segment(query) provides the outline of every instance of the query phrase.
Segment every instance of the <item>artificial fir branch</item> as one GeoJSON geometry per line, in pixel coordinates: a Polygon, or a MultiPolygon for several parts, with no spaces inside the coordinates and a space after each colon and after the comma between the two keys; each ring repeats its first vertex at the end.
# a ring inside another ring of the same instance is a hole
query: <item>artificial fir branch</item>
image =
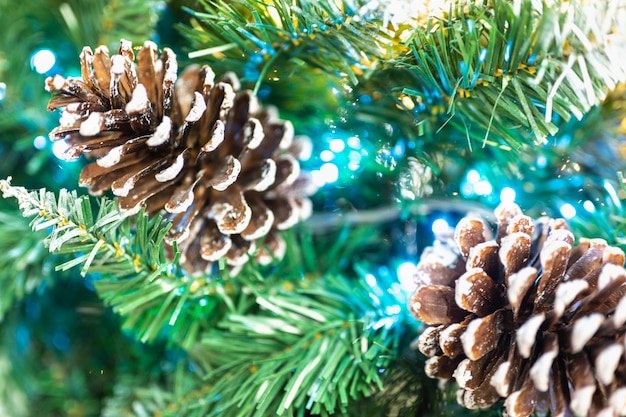
{"type": "Polygon", "coordinates": [[[170,340],[184,347],[193,343],[202,324],[207,318],[201,314],[213,311],[220,302],[210,294],[224,292],[220,280],[186,279],[173,262],[166,261],[161,241],[170,224],[158,215],[151,219],[145,214],[141,213],[130,219],[117,209],[117,201],[99,198],[99,211],[93,212],[89,198],[62,189],[57,199],[53,193],[43,190],[30,192],[22,187],[12,186],[8,180],[1,180],[0,187],[5,198],[12,197],[17,199],[24,217],[34,217],[30,225],[36,230],[48,230],[48,236],[44,242],[51,252],[74,255],[72,259],[58,266],[57,269],[64,270],[81,265],[81,274],[92,273],[101,277],[95,284],[99,296],[125,318],[124,327],[136,331],[141,341],[154,340],[163,329],[169,329],[170,340]]]}
{"type": "Polygon", "coordinates": [[[623,25],[623,14],[615,0],[607,3],[581,2],[567,2],[567,8],[561,8],[561,1],[538,6],[529,0],[512,3],[502,0],[476,5],[472,2],[458,2],[449,16],[431,20],[427,27],[417,27],[406,43],[412,52],[396,60],[396,65],[409,69],[413,75],[413,83],[403,88],[404,105],[422,121],[445,110],[445,122],[438,117],[434,130],[450,124],[483,146],[490,144],[512,148],[522,148],[532,143],[546,145],[548,137],[556,133],[562,120],[568,120],[572,115],[579,119],[592,107],[599,104],[610,89],[625,79],[626,73],[622,58],[625,51],[622,33],[617,32],[623,25]]]}
{"type": "Polygon", "coordinates": [[[139,43],[153,36],[158,19],[158,12],[163,6],[162,2],[155,0],[95,0],[87,4],[79,1],[62,2],[58,8],[59,20],[64,22],[68,37],[79,48],[85,45],[101,44],[113,47],[122,38],[139,43]]]}
{"type": "Polygon", "coordinates": [[[244,80],[262,82],[274,67],[280,67],[276,61],[287,62],[290,58],[324,69],[327,74],[342,74],[348,77],[352,83],[356,83],[358,74],[369,68],[386,53],[385,47],[390,37],[380,25],[358,17],[358,4],[348,0],[333,2],[321,2],[309,0],[290,2],[279,0],[264,2],[243,0],[234,2],[202,1],[205,12],[190,11],[196,19],[191,27],[181,27],[197,49],[189,55],[194,58],[210,54],[228,59],[217,61],[214,67],[225,64],[229,70],[243,67],[244,80]]]}
{"type": "Polygon", "coordinates": [[[391,372],[389,365],[398,355],[402,338],[407,325],[402,290],[387,277],[363,272],[357,280],[333,274],[318,278],[289,282],[249,296],[253,302],[243,302],[233,306],[216,328],[206,332],[193,354],[200,363],[221,362],[222,366],[215,368],[207,374],[205,383],[198,386],[184,397],[168,406],[169,416],[202,416],[217,412],[225,416],[307,415],[330,415],[345,413],[350,402],[372,395],[382,389],[383,376],[391,372]],[[223,352],[222,346],[229,346],[228,352],[223,352]]]}
{"type": "Polygon", "coordinates": [[[21,216],[19,212],[8,210],[2,205],[3,209],[0,213],[0,322],[5,314],[15,301],[19,301],[27,294],[37,289],[50,278],[53,267],[52,262],[41,242],[46,235],[41,232],[33,233],[28,224],[21,216]]]}

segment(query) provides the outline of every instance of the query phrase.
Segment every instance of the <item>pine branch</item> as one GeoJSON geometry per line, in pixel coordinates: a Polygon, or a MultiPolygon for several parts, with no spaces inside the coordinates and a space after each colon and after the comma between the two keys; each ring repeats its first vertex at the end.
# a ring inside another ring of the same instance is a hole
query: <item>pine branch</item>
{"type": "Polygon", "coordinates": [[[142,212],[130,219],[118,210],[116,200],[99,199],[100,208],[95,212],[88,197],[61,189],[58,198],[52,193],[44,190],[29,192],[22,187],[12,186],[8,180],[1,180],[0,187],[5,198],[12,197],[17,199],[24,217],[32,217],[31,226],[35,231],[48,230],[48,236],[44,242],[51,252],[61,254],[71,254],[74,258],[56,267],[60,271],[81,265],[81,274],[90,273],[99,278],[95,284],[99,296],[125,318],[124,327],[136,332],[140,341],[153,341],[161,331],[167,330],[171,341],[185,347],[194,342],[201,327],[205,325],[222,301],[211,294],[226,292],[220,279],[187,279],[177,266],[176,261],[170,262],[166,260],[162,240],[171,225],[158,215],[151,219],[142,212]]]}
{"type": "Polygon", "coordinates": [[[625,52],[623,34],[616,31],[623,26],[621,13],[617,13],[618,2],[557,2],[553,6],[544,5],[537,9],[530,0],[514,3],[498,0],[488,5],[476,6],[471,2],[459,1],[449,17],[431,21],[427,27],[416,29],[407,42],[413,52],[395,61],[396,65],[408,69],[413,75],[413,84],[403,89],[403,94],[413,99],[402,101],[420,120],[434,120],[433,132],[448,124],[484,146],[488,144],[517,149],[527,147],[530,143],[547,144],[547,138],[557,132],[559,124],[573,116],[579,119],[594,106],[600,104],[609,90],[626,77],[626,69],[622,58],[625,52]],[[435,115],[445,110],[445,122],[435,115]]]}
{"type": "Polygon", "coordinates": [[[96,0],[88,3],[77,1],[69,1],[60,4],[58,10],[60,21],[64,22],[67,33],[67,38],[71,39],[75,47],[80,48],[84,45],[105,45],[110,46],[117,45],[122,38],[140,44],[153,37],[158,19],[158,11],[163,2],[156,0],[96,0]]]}
{"type": "Polygon", "coordinates": [[[0,416],[23,417],[28,416],[28,405],[29,401],[28,394],[19,383],[10,352],[4,348],[0,351],[0,377],[3,382],[0,386],[0,416]]]}
{"type": "Polygon", "coordinates": [[[193,58],[208,55],[227,58],[216,60],[214,66],[225,65],[226,71],[241,68],[245,80],[263,82],[271,73],[272,69],[281,66],[278,62],[286,62],[292,58],[295,63],[305,62],[330,74],[344,74],[352,83],[356,83],[357,75],[369,68],[384,55],[388,36],[379,24],[359,18],[357,4],[349,0],[323,2],[304,0],[289,2],[278,0],[267,2],[245,0],[236,2],[202,1],[205,12],[188,10],[195,18],[192,26],[181,28],[197,50],[189,55],[193,58]]]}
{"type": "Polygon", "coordinates": [[[306,409],[316,415],[329,415],[346,412],[349,403],[372,395],[382,389],[383,375],[390,372],[389,364],[399,353],[403,332],[407,329],[405,304],[398,284],[393,284],[389,277],[379,276],[378,280],[368,272],[362,271],[358,280],[352,280],[340,275],[332,275],[276,286],[261,293],[252,294],[248,300],[233,305],[218,328],[206,332],[194,353],[199,363],[222,362],[221,366],[209,372],[206,377],[206,383],[167,408],[172,416],[202,416],[218,412],[224,416],[308,415],[306,409]]]}
{"type": "Polygon", "coordinates": [[[18,213],[8,210],[2,210],[0,214],[0,322],[4,319],[5,314],[14,302],[21,300],[24,296],[38,288],[48,280],[52,267],[50,257],[41,243],[45,235],[40,232],[32,233],[28,224],[18,213]]]}

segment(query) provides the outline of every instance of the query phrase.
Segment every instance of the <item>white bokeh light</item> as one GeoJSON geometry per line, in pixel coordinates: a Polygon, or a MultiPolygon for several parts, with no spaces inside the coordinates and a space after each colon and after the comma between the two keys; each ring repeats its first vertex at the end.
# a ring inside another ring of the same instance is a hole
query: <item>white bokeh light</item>
{"type": "Polygon", "coordinates": [[[35,138],[33,141],[33,145],[36,149],[40,150],[44,148],[46,145],[47,141],[45,137],[41,135],[36,137],[35,138]]]}
{"type": "Polygon", "coordinates": [[[65,141],[64,141],[65,140],[55,141],[52,147],[53,154],[59,159],[64,160],[68,159],[64,155],[69,146],[65,141]]]}
{"type": "Polygon", "coordinates": [[[329,146],[332,151],[336,153],[342,152],[345,148],[345,144],[343,140],[341,139],[334,139],[330,142],[329,146]]]}
{"type": "Polygon", "coordinates": [[[477,170],[471,169],[473,170],[468,171],[466,175],[468,183],[475,184],[480,180],[480,174],[477,170]]]}
{"type": "Polygon", "coordinates": [[[416,286],[415,279],[416,265],[411,262],[404,262],[398,266],[397,275],[401,285],[401,287],[404,291],[409,293],[414,291],[416,286]]]}
{"type": "Polygon", "coordinates": [[[569,203],[564,203],[560,208],[561,215],[566,219],[570,219],[576,216],[576,210],[574,206],[573,205],[569,203]]]}
{"type": "Polygon", "coordinates": [[[373,274],[368,274],[365,276],[366,280],[366,281],[370,287],[374,287],[377,286],[377,281],[373,274]]]}
{"type": "Polygon", "coordinates": [[[314,170],[312,171],[311,172],[311,177],[313,182],[317,187],[321,187],[325,185],[326,183],[324,178],[322,174],[319,170],[314,170]]]}
{"type": "Polygon", "coordinates": [[[350,147],[354,149],[359,149],[361,146],[360,139],[357,137],[353,137],[355,136],[348,138],[347,142],[350,147]]]}
{"type": "Polygon", "coordinates": [[[339,173],[338,169],[336,165],[331,163],[324,163],[320,168],[320,172],[322,175],[326,183],[331,183],[337,181],[338,177],[339,177],[339,173]]]}
{"type": "Polygon", "coordinates": [[[492,192],[492,186],[488,181],[484,180],[479,180],[474,186],[474,190],[476,194],[484,196],[490,195],[492,192]]]}
{"type": "Polygon", "coordinates": [[[592,201],[588,200],[586,200],[583,204],[584,209],[589,212],[591,213],[595,212],[595,206],[592,201]]]}
{"type": "Polygon", "coordinates": [[[516,197],[516,193],[514,189],[510,187],[506,187],[501,190],[500,197],[501,202],[514,202],[516,197]]]}
{"type": "Polygon", "coordinates": [[[335,155],[334,153],[328,150],[325,150],[320,153],[320,159],[325,162],[328,162],[334,159],[335,155]]]}
{"type": "Polygon", "coordinates": [[[56,56],[51,50],[47,49],[41,49],[33,54],[31,58],[31,67],[37,72],[41,74],[45,74],[52,69],[56,62],[56,56]]]}
{"type": "Polygon", "coordinates": [[[433,221],[431,229],[435,236],[448,231],[450,227],[448,223],[445,219],[440,218],[433,221]]]}

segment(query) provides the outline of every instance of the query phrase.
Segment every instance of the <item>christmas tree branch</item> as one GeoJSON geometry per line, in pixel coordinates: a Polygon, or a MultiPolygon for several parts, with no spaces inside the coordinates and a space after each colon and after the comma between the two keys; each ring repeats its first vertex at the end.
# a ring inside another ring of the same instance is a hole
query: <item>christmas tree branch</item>
{"type": "Polygon", "coordinates": [[[357,280],[333,274],[317,278],[284,283],[250,296],[255,301],[239,303],[230,310],[216,328],[205,333],[199,345],[193,351],[198,363],[223,363],[206,375],[206,382],[169,407],[172,416],[200,416],[219,411],[221,416],[304,415],[308,410],[317,415],[331,415],[345,412],[350,401],[370,396],[382,389],[383,375],[390,372],[389,364],[399,353],[403,331],[407,329],[405,302],[400,286],[389,277],[381,276],[377,278],[363,270],[357,280]]]}
{"type": "Polygon", "coordinates": [[[60,4],[58,11],[61,21],[65,23],[69,38],[76,47],[80,48],[84,45],[102,45],[112,46],[118,44],[121,38],[140,43],[152,37],[158,18],[158,12],[162,2],[155,0],[97,0],[86,4],[79,2],[65,2],[60,4]]]}
{"type": "Polygon", "coordinates": [[[202,324],[221,301],[209,295],[224,292],[220,280],[186,279],[174,262],[168,262],[165,258],[162,240],[170,224],[159,216],[149,219],[146,214],[140,213],[131,219],[117,209],[116,200],[99,199],[100,208],[93,212],[89,198],[64,190],[60,192],[58,198],[53,193],[43,190],[30,192],[22,187],[12,186],[8,180],[1,180],[0,187],[5,198],[12,197],[17,199],[24,217],[33,217],[31,227],[35,230],[48,230],[48,236],[44,242],[51,252],[62,254],[73,254],[72,259],[56,267],[61,271],[81,265],[81,274],[91,273],[100,278],[95,283],[99,296],[125,318],[124,327],[136,331],[141,341],[154,340],[162,330],[169,329],[171,340],[185,347],[193,342],[202,324]]]}
{"type": "Polygon", "coordinates": [[[216,61],[215,65],[226,65],[225,69],[234,70],[242,67],[245,80],[261,83],[273,68],[278,67],[277,61],[285,62],[290,59],[324,69],[328,74],[344,74],[354,84],[358,74],[371,67],[373,63],[384,55],[388,37],[380,25],[358,17],[358,9],[351,1],[323,2],[304,0],[289,2],[279,0],[264,2],[243,0],[234,2],[203,1],[204,12],[190,11],[196,19],[192,26],[181,28],[198,49],[189,55],[194,58],[206,55],[213,55],[227,59],[216,61]]]}
{"type": "MultiPolygon", "coordinates": [[[[445,109],[446,119],[444,123],[467,133],[468,137],[484,146],[488,144],[517,149],[532,143],[547,144],[547,138],[557,132],[559,124],[572,115],[579,119],[594,106],[599,104],[611,89],[626,77],[626,69],[621,58],[625,52],[623,34],[616,31],[622,26],[623,12],[616,12],[617,0],[604,3],[582,2],[556,2],[552,5],[536,6],[529,0],[514,3],[500,0],[480,6],[460,1],[449,16],[431,20],[426,28],[418,27],[406,43],[411,49],[411,53],[394,61],[395,65],[408,69],[413,75],[413,84],[403,89],[403,94],[411,99],[402,101],[419,119],[426,120],[445,109]]],[[[439,117],[434,117],[441,126],[441,122],[439,117]]]]}
{"type": "Polygon", "coordinates": [[[45,236],[42,232],[32,233],[28,224],[20,215],[12,210],[2,210],[0,214],[0,322],[4,319],[5,314],[15,301],[19,301],[27,294],[37,289],[48,279],[52,268],[50,257],[41,242],[45,236]]]}

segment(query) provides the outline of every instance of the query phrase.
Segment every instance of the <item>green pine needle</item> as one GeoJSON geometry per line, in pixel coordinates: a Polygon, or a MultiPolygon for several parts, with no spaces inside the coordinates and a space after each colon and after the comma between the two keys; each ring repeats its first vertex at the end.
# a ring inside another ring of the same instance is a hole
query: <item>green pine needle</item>
{"type": "Polygon", "coordinates": [[[40,232],[32,233],[27,221],[21,217],[20,213],[12,210],[2,210],[0,214],[0,322],[4,319],[5,314],[15,301],[19,301],[26,295],[36,290],[49,279],[50,272],[53,267],[51,258],[41,242],[45,235],[40,232]]]}
{"type": "Polygon", "coordinates": [[[403,93],[414,98],[417,103],[413,111],[421,119],[428,119],[444,110],[447,116],[445,123],[467,133],[468,137],[484,146],[488,144],[517,149],[533,144],[548,144],[547,138],[555,134],[560,124],[573,116],[579,119],[594,106],[598,105],[615,85],[626,78],[626,70],[622,58],[626,50],[615,29],[624,26],[617,21],[619,13],[613,13],[618,1],[590,2],[570,1],[536,7],[531,0],[516,2],[497,0],[480,6],[468,1],[459,1],[448,17],[431,20],[425,28],[417,28],[406,43],[413,52],[395,61],[395,65],[408,69],[413,75],[413,84],[404,89],[403,93]]]}
{"type": "Polygon", "coordinates": [[[376,278],[364,270],[356,280],[333,274],[314,279],[306,279],[293,283],[289,282],[249,296],[253,303],[247,302],[227,313],[219,328],[208,331],[194,351],[199,363],[222,362],[221,366],[213,369],[206,376],[206,382],[169,407],[171,416],[197,417],[215,413],[225,416],[305,416],[308,410],[315,415],[336,415],[345,412],[352,401],[371,396],[382,389],[383,376],[390,372],[389,366],[400,350],[400,340],[407,329],[405,302],[400,286],[383,277],[376,278]]]}
{"type": "Polygon", "coordinates": [[[25,217],[32,217],[31,226],[35,231],[46,230],[48,235],[44,242],[51,252],[72,255],[72,259],[57,266],[58,271],[80,266],[82,275],[89,273],[96,278],[95,286],[99,296],[125,318],[124,327],[137,333],[138,338],[145,342],[153,340],[164,330],[170,331],[169,339],[183,347],[190,346],[195,340],[200,329],[221,304],[221,299],[211,295],[225,293],[222,281],[218,279],[187,279],[177,266],[176,259],[172,262],[166,260],[162,240],[170,226],[169,222],[158,216],[150,218],[142,212],[132,218],[119,211],[115,200],[99,199],[99,209],[95,212],[88,197],[61,189],[57,199],[54,193],[43,190],[29,192],[22,187],[12,186],[9,180],[1,180],[0,187],[5,198],[12,197],[18,200],[20,209],[25,217]]]}
{"type": "Polygon", "coordinates": [[[122,38],[137,43],[142,43],[153,36],[158,19],[158,11],[162,4],[160,0],[94,0],[88,3],[77,1],[70,1],[59,3],[58,12],[65,25],[68,37],[79,50],[84,45],[99,45],[116,46],[122,38]]]}
{"type": "Polygon", "coordinates": [[[257,88],[277,65],[278,60],[285,62],[292,58],[323,69],[330,74],[347,76],[352,83],[356,83],[357,76],[384,55],[389,38],[380,25],[357,17],[358,7],[352,1],[322,2],[307,0],[292,1],[276,0],[265,2],[249,0],[231,2],[201,1],[204,12],[188,10],[195,17],[195,23],[190,27],[181,28],[197,49],[189,55],[194,58],[211,54],[217,57],[227,57],[215,61],[214,66],[225,65],[226,71],[239,69],[248,81],[258,81],[257,88]]]}

